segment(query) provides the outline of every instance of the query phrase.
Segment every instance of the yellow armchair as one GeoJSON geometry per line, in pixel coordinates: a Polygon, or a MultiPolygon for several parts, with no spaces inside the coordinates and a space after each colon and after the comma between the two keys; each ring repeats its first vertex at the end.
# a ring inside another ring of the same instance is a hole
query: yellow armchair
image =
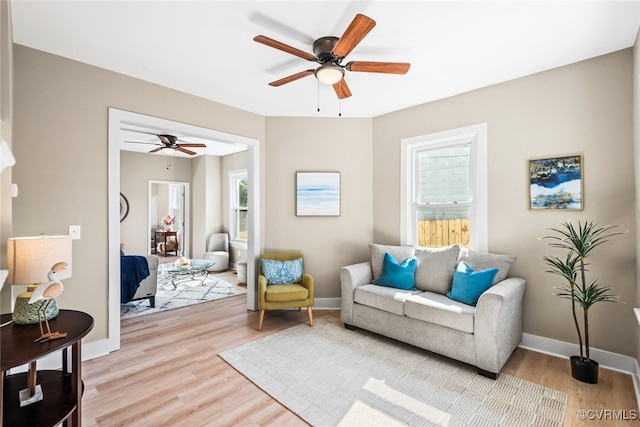
{"type": "MultiPolygon", "coordinates": [[[[312,276],[304,272],[304,264],[302,261],[302,274],[299,281],[293,280],[294,283],[269,283],[263,271],[263,260],[280,261],[285,262],[299,259],[303,259],[303,254],[295,252],[281,252],[276,253],[265,253],[260,256],[258,291],[258,299],[260,312],[258,330],[262,331],[265,311],[292,308],[298,308],[307,307],[309,325],[313,326],[312,306],[314,305],[314,280],[312,276]]],[[[270,277],[273,281],[274,277],[270,277]]]]}

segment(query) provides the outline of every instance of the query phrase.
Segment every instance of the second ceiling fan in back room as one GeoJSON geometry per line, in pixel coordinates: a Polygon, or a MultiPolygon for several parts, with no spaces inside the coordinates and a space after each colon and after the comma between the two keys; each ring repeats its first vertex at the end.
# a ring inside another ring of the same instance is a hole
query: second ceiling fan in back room
{"type": "Polygon", "coordinates": [[[127,141],[124,142],[128,143],[132,143],[154,145],[158,147],[149,151],[149,153],[155,153],[161,151],[167,153],[171,153],[178,151],[190,155],[194,155],[198,153],[186,148],[206,148],[205,143],[191,143],[184,141],[173,135],[165,134],[155,134],[153,133],[136,131],[136,132],[154,135],[160,139],[160,142],[127,141]]]}
{"type": "Polygon", "coordinates": [[[349,98],[352,94],[344,78],[345,71],[393,74],[406,74],[410,67],[410,63],[363,61],[351,61],[342,66],[343,60],[373,28],[376,24],[374,20],[362,14],[357,14],[340,38],[333,36],[320,37],[313,44],[313,54],[298,49],[263,35],[254,36],[255,41],[296,56],[320,64],[318,68],[305,70],[269,83],[272,86],[280,86],[313,74],[322,83],[332,85],[339,99],[349,98]]]}

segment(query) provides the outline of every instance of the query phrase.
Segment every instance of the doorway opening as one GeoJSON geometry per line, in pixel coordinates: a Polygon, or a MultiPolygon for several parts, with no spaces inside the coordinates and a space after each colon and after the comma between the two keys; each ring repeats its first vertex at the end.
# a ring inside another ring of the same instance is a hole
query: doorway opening
{"type": "Polygon", "coordinates": [[[189,133],[196,136],[205,135],[223,144],[242,145],[246,147],[247,157],[249,211],[247,217],[249,239],[247,243],[247,309],[256,311],[258,307],[256,284],[257,279],[256,272],[257,260],[260,253],[261,236],[260,231],[261,205],[260,178],[260,141],[252,138],[159,118],[112,108],[108,108],[108,201],[109,213],[108,217],[109,251],[108,269],[109,273],[108,308],[109,318],[107,336],[102,349],[105,353],[120,349],[120,223],[120,152],[126,130],[136,126],[140,128],[170,129],[171,131],[189,133]]]}
{"type": "Polygon", "coordinates": [[[170,254],[190,258],[190,223],[189,200],[190,188],[188,182],[148,180],[148,224],[147,228],[148,254],[154,254],[166,256],[170,254]],[[175,238],[165,243],[166,231],[172,231],[176,233],[175,238]],[[164,224],[168,222],[172,220],[172,224],[164,224]]]}

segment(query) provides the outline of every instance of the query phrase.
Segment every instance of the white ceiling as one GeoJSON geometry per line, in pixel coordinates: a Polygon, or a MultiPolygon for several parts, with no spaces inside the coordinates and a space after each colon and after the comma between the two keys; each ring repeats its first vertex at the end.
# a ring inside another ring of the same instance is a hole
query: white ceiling
{"type": "Polygon", "coordinates": [[[11,0],[14,42],[155,83],[266,116],[317,116],[372,117],[583,60],[633,46],[640,23],[640,1],[500,1],[320,1],[103,1],[11,0]],[[361,60],[411,62],[411,68],[406,76],[348,72],[346,78],[354,96],[339,102],[331,87],[319,86],[312,75],[280,87],[269,87],[269,82],[309,68],[315,68],[316,64],[252,41],[255,35],[262,34],[310,53],[313,39],[329,35],[340,36],[357,12],[376,19],[377,25],[344,61],[361,60]]]}

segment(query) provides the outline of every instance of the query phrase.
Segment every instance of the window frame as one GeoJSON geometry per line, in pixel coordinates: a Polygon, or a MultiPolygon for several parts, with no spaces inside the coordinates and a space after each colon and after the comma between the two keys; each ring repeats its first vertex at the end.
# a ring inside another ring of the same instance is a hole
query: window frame
{"type": "Polygon", "coordinates": [[[417,153],[426,149],[437,149],[455,146],[470,145],[470,185],[471,197],[469,221],[471,225],[470,229],[469,248],[473,250],[486,252],[488,248],[488,178],[487,155],[487,123],[474,125],[403,139],[401,143],[401,221],[400,228],[401,244],[418,247],[417,243],[417,211],[419,207],[425,205],[418,204],[415,196],[418,176],[417,153]]]}
{"type": "MultiPolygon", "coordinates": [[[[232,170],[228,172],[229,192],[229,228],[230,240],[234,242],[247,243],[249,239],[243,239],[236,235],[237,225],[237,211],[242,210],[248,212],[248,206],[243,207],[239,206],[239,191],[238,182],[244,180],[248,183],[248,169],[232,170]]],[[[246,204],[248,205],[248,199],[246,204]]]]}

